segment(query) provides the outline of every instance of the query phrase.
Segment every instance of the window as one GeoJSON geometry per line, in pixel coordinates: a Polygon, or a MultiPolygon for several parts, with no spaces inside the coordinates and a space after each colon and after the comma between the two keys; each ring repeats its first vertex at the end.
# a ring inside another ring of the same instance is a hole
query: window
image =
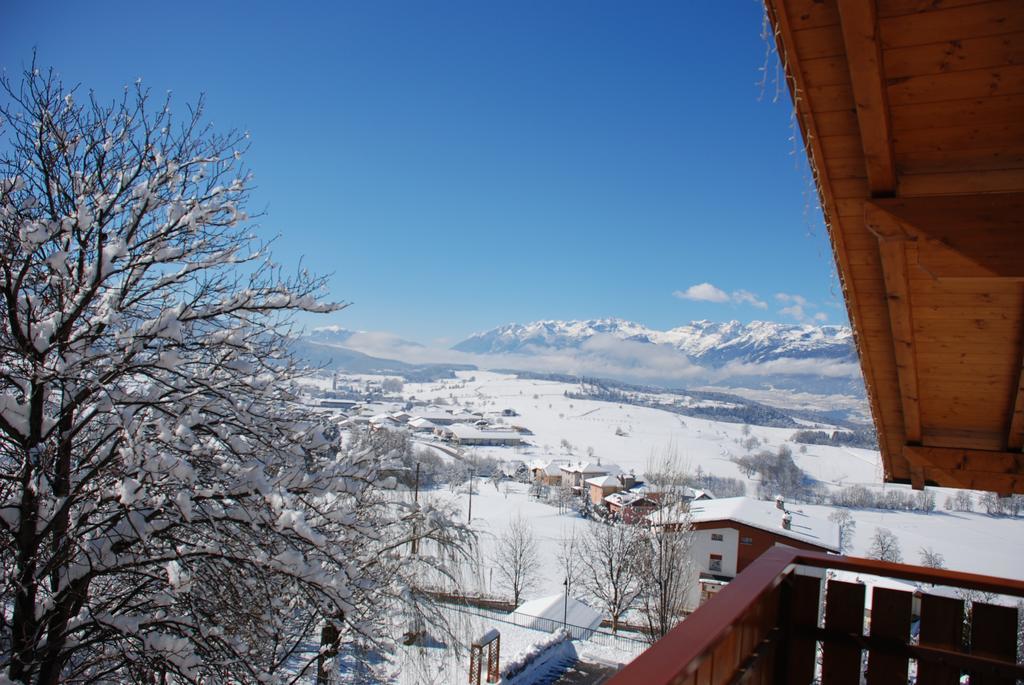
{"type": "Polygon", "coordinates": [[[747,545],[751,545],[753,541],[751,537],[747,537],[745,536],[740,538],[741,545],[742,544],[747,545]]]}
{"type": "Polygon", "coordinates": [[[723,534],[720,534],[715,533],[711,534],[711,540],[713,541],[720,542],[724,540],[723,534]]]}
{"type": "Polygon", "coordinates": [[[714,572],[722,572],[722,555],[711,553],[709,561],[709,571],[714,572]]]}

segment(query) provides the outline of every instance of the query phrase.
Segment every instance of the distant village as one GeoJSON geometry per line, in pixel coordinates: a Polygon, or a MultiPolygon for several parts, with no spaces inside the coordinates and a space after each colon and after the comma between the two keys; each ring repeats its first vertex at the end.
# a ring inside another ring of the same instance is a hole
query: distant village
{"type": "MultiPolygon", "coordinates": [[[[834,553],[840,551],[840,528],[833,522],[808,515],[779,496],[770,502],[742,496],[717,498],[709,489],[676,484],[671,497],[675,508],[663,506],[663,491],[634,473],[598,459],[580,459],[547,457],[527,460],[515,458],[501,460],[500,470],[493,476],[530,484],[533,497],[553,502],[569,503],[587,517],[669,530],[685,521],[694,532],[693,555],[699,577],[692,606],[703,603],[767,549],[777,545],[834,553]]],[[[387,379],[363,381],[359,384],[340,385],[336,377],[333,389],[309,400],[314,407],[330,411],[337,426],[351,430],[404,432],[454,455],[463,447],[529,447],[532,433],[520,420],[519,412],[510,407],[489,411],[475,411],[465,406],[449,406],[400,397],[400,387],[387,379]]]]}

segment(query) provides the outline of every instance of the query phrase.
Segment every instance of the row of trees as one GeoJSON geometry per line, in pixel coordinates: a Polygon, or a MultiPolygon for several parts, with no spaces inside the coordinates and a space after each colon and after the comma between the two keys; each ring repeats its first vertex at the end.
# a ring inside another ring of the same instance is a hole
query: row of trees
{"type": "Polygon", "coordinates": [[[157,101],[138,83],[112,104],[64,87],[56,75],[32,67],[19,84],[0,79],[0,480],[0,669],[0,680],[50,684],[61,682],[271,681],[306,673],[317,660],[306,646],[326,640],[328,652],[355,640],[380,645],[393,639],[395,615],[431,613],[419,583],[428,573],[440,573],[467,548],[468,536],[444,511],[404,505],[380,492],[381,454],[365,445],[346,450],[295,403],[294,387],[303,370],[288,356],[289,324],[294,314],[334,312],[344,305],[320,300],[324,282],[303,272],[288,277],[269,258],[266,246],[253,239],[245,210],[252,178],[242,163],[248,136],[237,132],[217,133],[203,123],[201,102],[179,121],[168,100],[157,101]],[[434,551],[410,560],[403,553],[414,537],[434,551]]]}

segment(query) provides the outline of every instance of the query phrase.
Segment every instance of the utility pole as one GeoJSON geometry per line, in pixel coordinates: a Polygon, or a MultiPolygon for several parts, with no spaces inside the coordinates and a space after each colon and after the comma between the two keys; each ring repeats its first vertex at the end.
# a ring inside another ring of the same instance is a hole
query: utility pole
{"type": "Polygon", "coordinates": [[[563,609],[563,629],[566,629],[567,623],[567,610],[569,595],[569,585],[568,576],[566,576],[563,582],[565,589],[565,595],[563,609]]]}
{"type": "Polygon", "coordinates": [[[472,466],[470,469],[469,492],[469,502],[467,523],[471,523],[472,515],[472,499],[474,483],[475,470],[472,466]]]}
{"type": "MultiPolygon", "coordinates": [[[[414,486],[414,517],[419,517],[418,500],[418,496],[420,473],[420,464],[417,461],[414,486]]],[[[416,519],[414,518],[411,547],[412,547],[412,554],[415,555],[418,553],[418,535],[416,523],[415,524],[416,519]]]]}

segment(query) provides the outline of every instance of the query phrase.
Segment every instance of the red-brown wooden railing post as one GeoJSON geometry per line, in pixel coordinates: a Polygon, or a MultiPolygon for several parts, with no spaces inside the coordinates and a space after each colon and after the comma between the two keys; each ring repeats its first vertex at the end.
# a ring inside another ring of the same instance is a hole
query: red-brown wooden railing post
{"type": "Polygon", "coordinates": [[[779,620],[781,638],[775,668],[774,682],[792,685],[807,685],[813,681],[816,655],[816,639],[810,634],[818,625],[821,587],[822,583],[820,578],[791,573],[782,584],[782,603],[779,620]]]}
{"type": "MultiPolygon", "coordinates": [[[[879,587],[874,587],[872,594],[872,606],[870,624],[870,633],[872,637],[891,641],[893,645],[905,646],[909,642],[912,617],[913,594],[909,592],[879,587]]],[[[905,654],[897,654],[878,649],[873,649],[869,652],[867,672],[867,685],[907,685],[909,661],[905,654]]]]}

